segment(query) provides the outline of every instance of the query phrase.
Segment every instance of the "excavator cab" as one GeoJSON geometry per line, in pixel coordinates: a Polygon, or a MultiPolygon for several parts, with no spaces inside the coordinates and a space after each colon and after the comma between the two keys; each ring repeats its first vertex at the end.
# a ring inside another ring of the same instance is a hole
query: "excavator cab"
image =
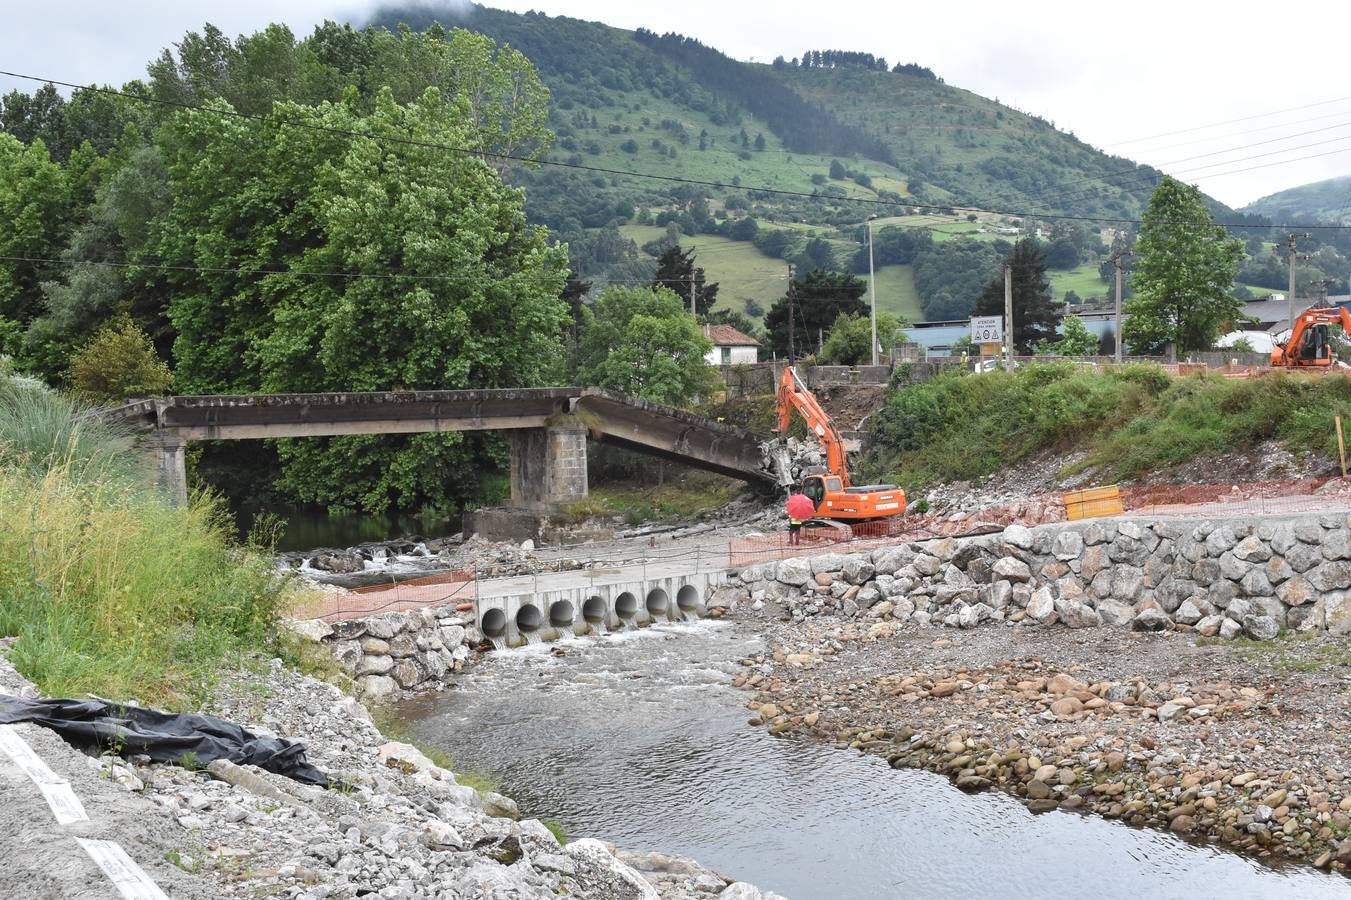
{"type": "Polygon", "coordinates": [[[1307,361],[1317,364],[1330,358],[1331,348],[1328,332],[1328,324],[1320,323],[1311,327],[1306,330],[1302,346],[1299,349],[1299,359],[1303,362],[1307,361]]]}
{"type": "Polygon", "coordinates": [[[802,486],[802,493],[809,498],[817,509],[820,509],[825,499],[826,493],[825,477],[821,475],[813,475],[809,474],[804,476],[802,486]]]}

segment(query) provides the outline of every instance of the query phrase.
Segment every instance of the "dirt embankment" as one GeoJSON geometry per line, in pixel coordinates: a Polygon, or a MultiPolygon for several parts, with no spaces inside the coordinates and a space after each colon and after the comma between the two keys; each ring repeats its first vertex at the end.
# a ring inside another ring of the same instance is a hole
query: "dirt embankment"
{"type": "Polygon", "coordinates": [[[896,767],[917,767],[948,775],[964,790],[998,789],[1023,799],[1032,810],[1075,809],[1223,843],[1261,857],[1292,859],[1344,870],[1351,865],[1351,747],[1343,737],[1351,731],[1351,647],[1335,636],[1222,646],[1180,633],[1146,634],[1100,629],[1079,631],[998,627],[963,631],[908,628],[889,634],[862,624],[817,620],[795,625],[764,621],[773,651],[753,661],[737,682],[750,692],[754,721],[780,733],[793,733],[884,756],[896,767]]]}

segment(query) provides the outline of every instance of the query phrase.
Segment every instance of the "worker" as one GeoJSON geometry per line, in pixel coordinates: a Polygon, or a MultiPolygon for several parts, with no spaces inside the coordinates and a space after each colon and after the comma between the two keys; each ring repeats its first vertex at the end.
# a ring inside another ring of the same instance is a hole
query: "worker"
{"type": "Polygon", "coordinates": [[[816,514],[816,507],[812,500],[803,493],[795,493],[789,497],[786,503],[786,510],[789,522],[789,535],[788,544],[793,547],[801,544],[801,532],[804,522],[816,514]]]}

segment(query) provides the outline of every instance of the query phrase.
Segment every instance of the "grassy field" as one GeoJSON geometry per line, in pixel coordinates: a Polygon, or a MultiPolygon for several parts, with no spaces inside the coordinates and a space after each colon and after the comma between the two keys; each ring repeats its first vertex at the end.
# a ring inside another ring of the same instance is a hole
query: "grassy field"
{"type": "Polygon", "coordinates": [[[1111,299],[1114,288],[1101,280],[1096,263],[1082,265],[1072,270],[1048,270],[1048,279],[1051,285],[1052,296],[1058,301],[1062,301],[1066,292],[1072,290],[1085,300],[1095,297],[1111,299]]]}
{"type": "Polygon", "coordinates": [[[1297,455],[1313,449],[1335,456],[1334,415],[1351,415],[1351,379],[1276,374],[1258,379],[1233,380],[1207,374],[1174,379],[1154,365],[1130,366],[1101,373],[1087,372],[1071,364],[1037,364],[1016,371],[974,375],[951,375],[892,391],[875,419],[879,453],[873,464],[909,489],[988,475],[1044,449],[1087,449],[1084,466],[1101,467],[1105,478],[1129,480],[1180,465],[1207,454],[1241,451],[1265,440],[1279,440],[1297,455]]]}

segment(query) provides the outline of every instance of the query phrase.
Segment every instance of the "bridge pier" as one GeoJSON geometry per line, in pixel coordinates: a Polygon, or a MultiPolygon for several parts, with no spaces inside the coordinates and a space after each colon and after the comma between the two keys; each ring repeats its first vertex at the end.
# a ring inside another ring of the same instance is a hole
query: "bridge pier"
{"type": "Polygon", "coordinates": [[[180,507],[186,506],[188,499],[185,455],[186,443],[176,432],[165,430],[156,430],[149,437],[146,443],[146,448],[154,473],[157,487],[166,493],[172,505],[180,507]]]}
{"type": "Polygon", "coordinates": [[[587,462],[587,427],[573,415],[554,416],[545,427],[511,430],[511,507],[542,512],[554,512],[562,505],[584,499],[588,493],[587,462]]]}

